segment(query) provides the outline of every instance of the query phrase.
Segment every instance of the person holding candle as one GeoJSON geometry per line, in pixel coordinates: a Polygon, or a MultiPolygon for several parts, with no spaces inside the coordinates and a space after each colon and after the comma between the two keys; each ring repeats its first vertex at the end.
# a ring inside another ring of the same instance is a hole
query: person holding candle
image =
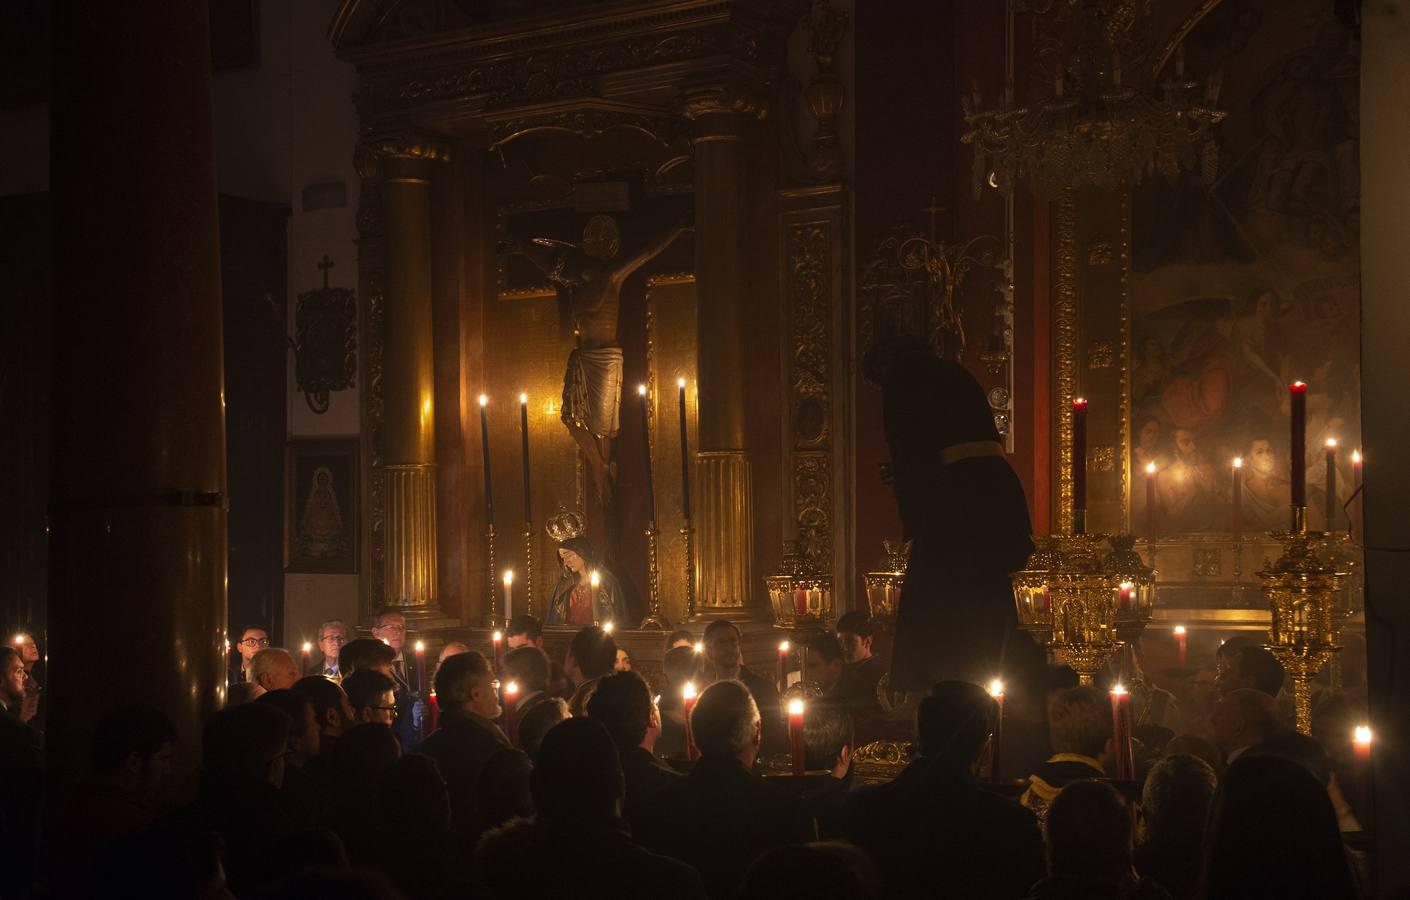
{"type": "Polygon", "coordinates": [[[731,620],[720,619],[711,622],[704,631],[704,658],[702,669],[706,676],[714,681],[735,680],[746,686],[763,717],[763,740],[766,753],[781,753],[787,750],[787,735],[781,720],[782,706],[780,693],[771,679],[760,676],[742,664],[741,649],[741,631],[731,620]]]}
{"type": "Polygon", "coordinates": [[[701,755],[687,775],[662,789],[640,817],[643,826],[635,831],[648,849],[694,865],[712,898],[734,897],[750,863],[767,849],[811,839],[812,827],[793,794],[751,772],[760,750],[761,714],[746,686],[729,679],[712,684],[700,694],[691,717],[693,737],[701,755]]]}
{"type": "MultiPolygon", "coordinates": [[[[509,620],[504,631],[507,648],[511,650],[526,646],[531,646],[543,650],[542,622],[536,617],[529,615],[518,615],[509,620]]],[[[548,693],[565,698],[571,696],[570,682],[561,663],[550,658],[550,668],[548,693]]]]}
{"type": "Polygon", "coordinates": [[[479,806],[480,772],[495,753],[510,746],[508,739],[496,723],[502,711],[495,677],[488,661],[480,652],[472,651],[449,658],[436,674],[434,686],[440,709],[440,727],[422,742],[419,752],[435,759],[446,782],[452,808],[452,828],[467,853],[472,852],[481,832],[482,820],[479,806]]]}
{"type": "Polygon", "coordinates": [[[657,760],[654,750],[662,729],[662,719],[645,680],[635,672],[620,672],[602,679],[587,705],[587,716],[602,723],[617,746],[625,784],[622,817],[639,832],[644,811],[659,793],[680,778],[679,774],[657,760]]]}
{"type": "Polygon", "coordinates": [[[860,846],[874,863],[886,887],[886,897],[984,898],[988,900],[1021,900],[1043,873],[1043,850],[1039,828],[1033,814],[1010,799],[992,793],[977,781],[997,719],[997,703],[982,686],[967,682],[947,681],[936,684],[920,702],[916,713],[917,757],[890,783],[858,789],[849,796],[843,814],[842,837],[860,846]]]}
{"type": "Polygon", "coordinates": [[[425,700],[417,689],[421,677],[419,667],[420,659],[407,659],[403,652],[407,630],[405,615],[395,608],[386,608],[374,615],[372,631],[373,637],[386,643],[396,653],[390,673],[397,683],[397,697],[398,715],[393,727],[404,752],[414,752],[420,741],[421,723],[426,707],[425,700]]]}
{"type": "Polygon", "coordinates": [[[549,659],[541,649],[531,646],[522,646],[510,651],[504,659],[504,678],[515,682],[521,687],[516,704],[516,713],[520,720],[538,704],[552,698],[548,692],[550,669],[549,659]]]}
{"type": "Polygon", "coordinates": [[[1045,821],[1051,804],[1066,786],[1078,781],[1105,777],[1113,756],[1113,718],[1109,698],[1095,687],[1079,686],[1058,692],[1048,703],[1049,734],[1053,755],[1030,775],[1021,803],[1034,812],[1040,823],[1045,821]]]}
{"type": "Polygon", "coordinates": [[[1010,575],[1024,566],[1033,548],[1027,501],[1020,481],[1008,462],[983,388],[964,367],[936,356],[923,338],[899,335],[880,335],[862,364],[866,381],[881,388],[882,415],[889,450],[892,482],[905,537],[913,542],[898,612],[890,682],[892,690],[924,692],[943,678],[982,682],[1002,667],[1011,682],[1039,688],[1045,660],[1034,643],[1018,631],[1010,575]]]}
{"type": "Polygon", "coordinates": [[[551,624],[584,626],[610,622],[629,622],[623,591],[616,577],[604,564],[596,549],[580,534],[559,542],[557,551],[561,567],[560,576],[550,596],[547,611],[547,622],[551,624]],[[590,583],[593,572],[597,575],[599,583],[595,591],[590,583]]]}

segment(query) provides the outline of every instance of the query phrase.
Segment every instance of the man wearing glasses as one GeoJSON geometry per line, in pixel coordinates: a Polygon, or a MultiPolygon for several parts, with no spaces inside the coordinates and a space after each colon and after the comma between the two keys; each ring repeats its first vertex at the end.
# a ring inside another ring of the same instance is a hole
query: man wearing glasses
{"type": "Polygon", "coordinates": [[[413,752],[420,742],[420,724],[424,709],[424,701],[416,692],[418,678],[412,660],[404,657],[403,650],[406,634],[406,618],[400,611],[390,609],[379,612],[373,619],[372,635],[390,646],[396,653],[391,673],[396,683],[396,700],[398,708],[396,719],[392,726],[405,752],[413,752]]]}
{"type": "Polygon", "coordinates": [[[318,644],[322,658],[318,668],[319,674],[334,681],[340,681],[343,673],[339,670],[339,656],[344,645],[348,642],[346,625],[341,620],[331,620],[320,624],[318,644]]]}
{"type": "Polygon", "coordinates": [[[235,663],[230,675],[230,684],[243,683],[251,681],[249,672],[250,666],[256,654],[270,646],[268,630],[262,626],[248,625],[241,631],[239,640],[234,645],[238,653],[233,662],[235,663]]]}

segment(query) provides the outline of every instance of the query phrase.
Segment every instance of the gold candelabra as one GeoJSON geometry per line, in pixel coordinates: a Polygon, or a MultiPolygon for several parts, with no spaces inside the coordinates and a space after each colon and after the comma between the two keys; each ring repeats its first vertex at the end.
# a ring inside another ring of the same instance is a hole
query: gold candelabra
{"type": "Polygon", "coordinates": [[[1151,618],[1155,580],[1155,571],[1141,561],[1132,536],[1079,533],[1034,537],[1035,548],[1025,568],[1012,577],[1019,624],[1034,640],[1059,657],[1077,673],[1082,684],[1090,684],[1114,652],[1125,643],[1136,639],[1151,618]],[[1103,555],[1104,544],[1113,548],[1103,555]]]}
{"type": "Polygon", "coordinates": [[[531,522],[525,520],[523,534],[524,555],[525,611],[527,615],[532,616],[534,603],[533,550],[533,534],[531,522]]]}
{"type": "Polygon", "coordinates": [[[1272,535],[1283,545],[1283,553],[1277,561],[1264,567],[1259,573],[1271,615],[1267,647],[1293,679],[1297,729],[1304,734],[1311,733],[1311,679],[1338,653],[1340,628],[1345,617],[1345,605],[1342,600],[1342,582],[1347,573],[1327,558],[1332,548],[1325,533],[1306,531],[1306,507],[1294,507],[1291,530],[1272,535]]]}
{"type": "Polygon", "coordinates": [[[496,565],[495,567],[494,527],[492,523],[487,523],[485,533],[487,568],[487,581],[489,593],[489,601],[488,610],[482,622],[483,627],[490,628],[498,628],[503,624],[500,616],[498,598],[496,565]]]}
{"type": "Polygon", "coordinates": [[[646,530],[648,553],[648,582],[650,605],[650,613],[641,623],[639,627],[643,630],[668,630],[671,626],[669,621],[661,611],[659,593],[659,571],[657,537],[658,533],[654,520],[646,530]]]}

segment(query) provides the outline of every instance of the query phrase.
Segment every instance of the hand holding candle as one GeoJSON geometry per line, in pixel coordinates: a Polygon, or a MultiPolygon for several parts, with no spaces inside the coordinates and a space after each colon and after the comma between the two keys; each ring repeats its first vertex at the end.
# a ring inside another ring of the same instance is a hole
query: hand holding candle
{"type": "Polygon", "coordinates": [[[994,679],[990,684],[988,690],[990,695],[995,701],[997,706],[995,726],[991,736],[989,779],[991,783],[998,783],[1001,758],[1001,750],[1004,720],[1004,683],[998,679],[994,679]]]}
{"type": "Polygon", "coordinates": [[[788,705],[788,720],[790,753],[793,775],[803,775],[805,771],[805,759],[804,722],[805,704],[802,699],[796,698],[791,700],[788,705]]]}
{"type": "Polygon", "coordinates": [[[424,696],[425,692],[426,663],[425,646],[424,641],[417,640],[414,647],[416,666],[417,691],[418,695],[424,696]]]}
{"type": "Polygon", "coordinates": [[[1133,781],[1135,776],[1132,742],[1130,695],[1119,682],[1110,691],[1113,717],[1113,740],[1115,752],[1116,780],[1133,781]]]}
{"type": "Polygon", "coordinates": [[[692,681],[685,684],[682,691],[688,758],[693,761],[699,757],[699,751],[694,742],[691,718],[698,697],[695,683],[692,681]]]}

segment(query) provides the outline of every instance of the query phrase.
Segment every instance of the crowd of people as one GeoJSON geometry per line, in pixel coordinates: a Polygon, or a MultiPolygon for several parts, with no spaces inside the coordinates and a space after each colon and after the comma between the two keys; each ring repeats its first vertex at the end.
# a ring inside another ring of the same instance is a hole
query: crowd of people
{"type": "MultiPolygon", "coordinates": [[[[1113,717],[1104,691],[1065,682],[1058,668],[1046,697],[1047,758],[1019,778],[994,778],[991,754],[1002,711],[987,688],[945,680],[909,702],[912,755],[889,780],[859,777],[852,755],[881,714],[877,688],[884,671],[866,615],[848,613],[832,633],[812,637],[802,675],[814,685],[804,721],[805,775],[776,774],[766,760],[789,745],[778,683],[742,665],[741,630],[727,620],[667,635],[661,673],[649,684],[607,630],[588,625],[575,633],[560,664],[545,653],[541,623],[525,615],[510,622],[502,660],[451,642],[425,674],[402,651],[406,619],[392,610],[375,617],[372,638],[354,639],[341,621],[319,628],[320,659],[299,662],[252,625],[234,643],[229,703],[204,725],[197,785],[176,784],[177,732],[165,715],[139,703],[109,713],[93,735],[89,776],[49,815],[47,839],[30,867],[10,868],[6,896],[94,897],[123,893],[151,897],[461,897],[900,898],[921,897],[1008,900],[1294,898],[1348,900],[1373,896],[1358,822],[1338,783],[1336,755],[1285,725],[1279,706],[1284,679],[1279,663],[1253,641],[1221,646],[1205,735],[1159,726],[1140,732],[1137,780],[1114,779],[1113,717]],[[687,681],[700,688],[692,709],[681,700],[687,681]]],[[[23,647],[0,647],[0,729],[8,729],[5,747],[33,747],[33,758],[4,760],[11,774],[38,764],[23,647]]],[[[6,781],[0,823],[7,839],[38,833],[37,789],[12,774],[6,781]]],[[[1175,699],[1152,687],[1138,694],[1142,721],[1176,722],[1175,699]]]]}

